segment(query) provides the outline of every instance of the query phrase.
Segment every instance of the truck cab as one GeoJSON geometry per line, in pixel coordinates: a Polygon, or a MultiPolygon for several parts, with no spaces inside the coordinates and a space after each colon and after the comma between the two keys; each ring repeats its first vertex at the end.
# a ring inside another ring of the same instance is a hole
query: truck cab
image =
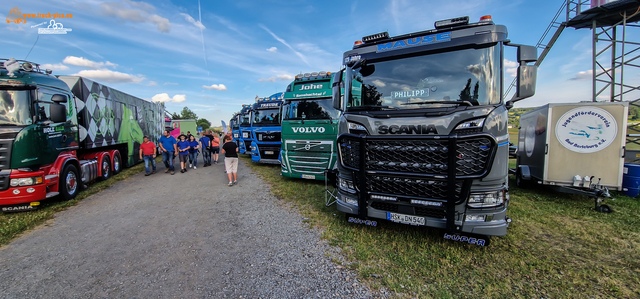
{"type": "Polygon", "coordinates": [[[231,130],[232,130],[232,135],[233,141],[237,143],[239,147],[239,139],[240,135],[239,126],[239,114],[235,112],[229,122],[231,130]]]}
{"type": "Polygon", "coordinates": [[[252,116],[251,105],[243,104],[238,116],[239,124],[239,137],[238,141],[239,147],[239,152],[242,154],[246,154],[250,155],[251,151],[250,149],[253,138],[252,130],[253,131],[251,120],[252,122],[252,116]]]}
{"type": "Polygon", "coordinates": [[[288,86],[284,96],[284,102],[282,108],[282,119],[281,174],[285,177],[325,180],[325,170],[334,168],[337,158],[336,140],[338,121],[340,112],[332,106],[332,72],[315,72],[297,75],[292,83],[288,86]]]}
{"type": "Polygon", "coordinates": [[[251,151],[252,161],[257,162],[271,164],[280,164],[279,157],[281,145],[281,123],[280,110],[284,93],[280,92],[266,98],[257,99],[252,108],[252,116],[253,140],[251,143],[251,151]]]}
{"type": "Polygon", "coordinates": [[[508,169],[508,154],[509,135],[507,130],[508,110],[515,101],[534,95],[536,67],[527,63],[536,61],[537,55],[534,47],[518,45],[518,84],[515,98],[507,102],[503,97],[503,47],[510,45],[505,26],[494,24],[490,16],[486,16],[476,23],[469,23],[468,17],[437,21],[434,29],[393,37],[385,32],[364,37],[355,43],[353,49],[344,53],[343,66],[333,83],[334,106],[343,111],[339,123],[337,144],[339,156],[337,184],[338,190],[337,209],[356,219],[380,219],[410,225],[445,229],[445,238],[485,246],[485,239],[471,236],[505,236],[510,222],[507,213],[509,202],[508,169]]]}

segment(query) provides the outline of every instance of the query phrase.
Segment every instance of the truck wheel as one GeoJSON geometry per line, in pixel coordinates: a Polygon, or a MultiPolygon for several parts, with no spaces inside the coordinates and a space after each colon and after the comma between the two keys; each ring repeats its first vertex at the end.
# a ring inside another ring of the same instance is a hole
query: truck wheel
{"type": "Polygon", "coordinates": [[[608,205],[601,205],[596,208],[596,209],[598,212],[605,213],[612,213],[613,211],[613,209],[608,205]]]}
{"type": "Polygon", "coordinates": [[[109,157],[105,155],[102,160],[101,167],[101,175],[100,179],[103,181],[106,180],[111,177],[112,173],[111,164],[109,157]]]}
{"type": "Polygon", "coordinates": [[[122,165],[121,157],[119,152],[115,152],[113,159],[112,175],[116,175],[117,174],[121,171],[122,165]]]}
{"type": "Polygon", "coordinates": [[[69,163],[64,169],[60,178],[60,183],[59,190],[63,200],[70,200],[76,197],[78,193],[81,184],[79,174],[77,168],[73,165],[69,163]]]}

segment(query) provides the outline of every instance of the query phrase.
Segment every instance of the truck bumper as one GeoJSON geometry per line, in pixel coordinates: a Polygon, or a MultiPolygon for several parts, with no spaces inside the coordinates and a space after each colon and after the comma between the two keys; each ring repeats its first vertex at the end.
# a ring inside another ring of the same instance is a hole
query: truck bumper
{"type": "MultiPolygon", "coordinates": [[[[506,216],[506,206],[497,211],[466,210],[468,215],[486,215],[488,220],[490,215],[491,221],[464,221],[464,215],[454,223],[462,228],[460,232],[467,233],[490,236],[506,236],[509,223],[506,216]]],[[[359,206],[348,203],[349,200],[344,197],[349,197],[357,201],[356,195],[348,195],[338,191],[337,210],[345,213],[357,215],[359,212],[359,206]]],[[[446,229],[446,219],[440,218],[425,217],[425,226],[442,229],[446,229]]],[[[371,207],[367,207],[367,217],[387,220],[387,211],[375,209],[371,207]]]]}
{"type": "Polygon", "coordinates": [[[8,189],[0,192],[0,205],[11,205],[27,203],[38,201],[42,200],[46,198],[46,184],[41,184],[37,185],[18,187],[11,187],[8,189]]]}

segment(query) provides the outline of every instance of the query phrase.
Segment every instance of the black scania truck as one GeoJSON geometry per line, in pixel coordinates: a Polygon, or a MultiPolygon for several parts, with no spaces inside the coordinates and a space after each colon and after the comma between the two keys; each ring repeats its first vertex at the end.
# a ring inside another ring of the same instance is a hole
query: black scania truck
{"type": "Polygon", "coordinates": [[[507,129],[508,110],[514,102],[532,96],[535,90],[537,67],[530,64],[537,60],[536,47],[510,44],[505,26],[494,24],[490,16],[484,16],[476,23],[469,23],[469,16],[435,22],[435,29],[392,37],[386,32],[365,37],[343,56],[343,69],[335,75],[333,87],[334,106],[344,112],[340,118],[338,136],[339,162],[337,168],[338,210],[346,213],[350,222],[378,223],[374,219],[382,219],[405,224],[445,229],[445,238],[483,246],[488,244],[488,236],[505,236],[510,221],[506,213],[509,202],[508,187],[508,151],[509,137],[507,129]],[[515,96],[508,102],[503,97],[503,54],[505,45],[517,47],[518,77],[515,96]]]}

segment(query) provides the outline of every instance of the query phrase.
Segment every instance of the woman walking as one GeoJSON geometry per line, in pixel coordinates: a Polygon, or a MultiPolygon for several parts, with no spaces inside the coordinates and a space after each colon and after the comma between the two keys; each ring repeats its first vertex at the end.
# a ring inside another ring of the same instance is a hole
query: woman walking
{"type": "Polygon", "coordinates": [[[187,164],[190,145],[190,142],[187,141],[185,135],[181,135],[179,136],[180,140],[177,144],[178,149],[179,153],[179,159],[181,167],[181,173],[187,172],[187,164]]]}
{"type": "Polygon", "coordinates": [[[224,139],[224,143],[222,148],[221,153],[225,154],[225,166],[227,174],[229,181],[228,186],[232,186],[237,183],[238,154],[237,154],[239,150],[236,143],[231,141],[231,137],[225,135],[224,139]]]}
{"type": "Polygon", "coordinates": [[[212,137],[211,144],[211,152],[213,155],[213,160],[214,164],[218,164],[218,159],[220,150],[219,145],[220,147],[220,140],[217,136],[213,135],[212,137]]]}
{"type": "Polygon", "coordinates": [[[198,141],[196,141],[195,136],[191,135],[189,138],[189,147],[190,145],[189,152],[189,157],[190,165],[193,169],[197,169],[197,160],[198,150],[200,146],[198,141]]]}

